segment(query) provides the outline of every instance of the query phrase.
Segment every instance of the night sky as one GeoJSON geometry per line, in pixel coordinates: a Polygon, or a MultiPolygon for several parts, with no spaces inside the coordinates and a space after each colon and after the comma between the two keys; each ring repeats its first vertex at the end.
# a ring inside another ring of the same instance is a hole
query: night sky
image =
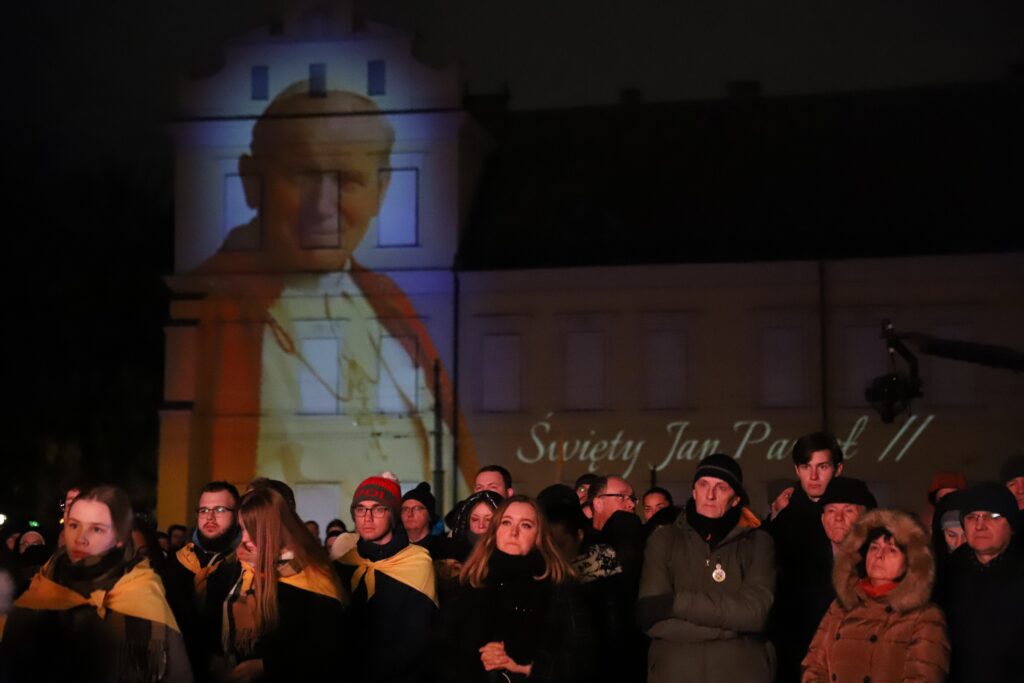
{"type": "MultiPolygon", "coordinates": [[[[232,0],[165,3],[116,0],[102,3],[51,2],[14,4],[6,9],[2,44],[6,92],[2,114],[4,232],[7,237],[3,283],[7,296],[2,372],[7,400],[0,440],[4,467],[0,480],[0,513],[18,508],[38,518],[53,512],[61,488],[82,477],[117,481],[142,503],[154,503],[157,410],[161,398],[163,334],[168,294],[160,277],[172,270],[173,215],[171,149],[163,127],[174,117],[175,84],[182,75],[211,73],[219,69],[223,42],[266,23],[277,11],[274,1],[232,0]]],[[[471,94],[510,92],[509,105],[518,111],[615,104],[624,88],[634,88],[641,102],[703,101],[724,97],[731,81],[757,81],[765,97],[1006,81],[1020,92],[1024,53],[1024,13],[1019,2],[929,3],[860,2],[838,10],[806,0],[784,3],[687,3],[662,0],[489,3],[476,0],[411,0],[356,3],[360,14],[417,33],[416,56],[435,65],[459,64],[471,94]]]]}

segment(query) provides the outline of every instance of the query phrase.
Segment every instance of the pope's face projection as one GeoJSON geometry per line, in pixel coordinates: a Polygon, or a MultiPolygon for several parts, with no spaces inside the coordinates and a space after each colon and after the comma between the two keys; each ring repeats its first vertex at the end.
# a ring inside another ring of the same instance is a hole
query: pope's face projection
{"type": "Polygon", "coordinates": [[[272,267],[284,270],[337,270],[344,267],[363,239],[380,208],[388,183],[387,161],[394,133],[370,100],[348,93],[336,92],[323,99],[298,94],[273,103],[254,128],[252,154],[241,157],[239,165],[248,203],[259,210],[262,248],[272,267]]]}

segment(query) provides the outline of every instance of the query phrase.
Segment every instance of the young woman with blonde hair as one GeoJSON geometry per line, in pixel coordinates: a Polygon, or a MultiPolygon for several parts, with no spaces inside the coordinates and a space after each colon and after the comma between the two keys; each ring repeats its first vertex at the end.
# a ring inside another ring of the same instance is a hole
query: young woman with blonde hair
{"type": "Polygon", "coordinates": [[[245,558],[241,575],[223,605],[221,631],[224,660],[218,668],[233,681],[326,680],[335,661],[334,656],[343,645],[343,590],[331,568],[327,554],[284,498],[275,490],[264,486],[246,493],[239,502],[239,521],[242,528],[241,555],[245,558]]]}
{"type": "Polygon", "coordinates": [[[442,677],[453,682],[530,680],[567,682],[587,679],[589,675],[590,645],[589,617],[577,595],[574,572],[558,551],[535,499],[515,494],[496,508],[492,522],[461,569],[459,584],[443,607],[447,652],[442,677]]]}

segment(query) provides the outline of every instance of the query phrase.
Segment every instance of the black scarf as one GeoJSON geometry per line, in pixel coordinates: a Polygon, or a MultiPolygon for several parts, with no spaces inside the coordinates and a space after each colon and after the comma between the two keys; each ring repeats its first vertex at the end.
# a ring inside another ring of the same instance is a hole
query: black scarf
{"type": "Polygon", "coordinates": [[[241,539],[241,531],[240,527],[237,523],[220,536],[212,539],[208,538],[197,528],[193,536],[194,548],[198,556],[206,555],[212,557],[232,551],[237,547],[241,539]]]}
{"type": "Polygon", "coordinates": [[[532,550],[528,555],[510,555],[496,548],[492,553],[488,566],[488,575],[485,583],[512,583],[530,581],[545,573],[545,563],[543,557],[537,550],[532,550]]]}
{"type": "Polygon", "coordinates": [[[51,579],[58,583],[88,598],[94,590],[110,590],[117,582],[136,562],[129,564],[124,560],[124,548],[114,547],[103,556],[95,557],[87,557],[75,563],[64,551],[55,556],[51,579]]]}
{"type": "Polygon", "coordinates": [[[710,518],[697,513],[695,501],[691,498],[687,504],[685,511],[686,521],[708,544],[710,548],[715,548],[733,529],[739,522],[742,512],[742,506],[738,505],[730,509],[721,518],[710,518]]]}
{"type": "Polygon", "coordinates": [[[383,544],[360,539],[357,543],[357,550],[360,556],[371,561],[379,561],[393,556],[409,545],[408,537],[406,533],[403,524],[399,524],[392,528],[392,537],[388,542],[383,544]]]}

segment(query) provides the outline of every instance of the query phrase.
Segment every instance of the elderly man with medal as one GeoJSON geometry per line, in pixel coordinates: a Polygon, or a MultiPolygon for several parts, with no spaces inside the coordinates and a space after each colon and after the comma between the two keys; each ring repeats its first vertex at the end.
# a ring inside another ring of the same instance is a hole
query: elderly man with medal
{"type": "Polygon", "coordinates": [[[651,639],[648,661],[648,683],[708,683],[734,681],[769,683],[773,680],[775,656],[764,636],[765,623],[772,603],[775,577],[773,542],[752,512],[745,507],[747,496],[742,485],[742,469],[732,457],[716,453],[699,462],[693,480],[692,498],[674,524],[660,527],[650,536],[646,548],[639,594],[638,619],[651,639]]]}

